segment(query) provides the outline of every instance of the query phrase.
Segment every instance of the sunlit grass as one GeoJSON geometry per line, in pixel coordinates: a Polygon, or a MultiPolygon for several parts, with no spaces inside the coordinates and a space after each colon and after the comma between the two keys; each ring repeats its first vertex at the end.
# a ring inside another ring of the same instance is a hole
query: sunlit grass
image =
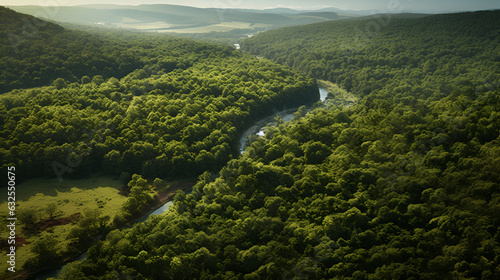
{"type": "MultiPolygon", "coordinates": [[[[114,217],[119,211],[122,205],[127,198],[119,194],[120,189],[123,185],[123,182],[104,176],[93,176],[88,178],[77,180],[64,179],[61,183],[56,179],[35,179],[26,181],[16,186],[16,197],[17,201],[16,210],[16,215],[26,209],[35,209],[37,212],[37,219],[49,220],[49,216],[44,210],[48,204],[53,203],[57,204],[58,214],[54,219],[65,218],[77,213],[83,213],[85,209],[92,209],[99,208],[102,212],[102,216],[107,216],[114,217]]],[[[16,254],[16,270],[20,270],[26,261],[35,255],[31,251],[32,244],[44,235],[52,235],[58,242],[58,246],[54,250],[63,250],[70,242],[67,237],[71,229],[74,225],[70,224],[55,226],[49,228],[41,233],[38,232],[30,233],[25,230],[23,226],[18,219],[16,230],[16,236],[25,238],[28,244],[17,247],[16,254]]],[[[4,277],[8,267],[6,262],[0,263],[0,278],[4,277]]],[[[0,205],[0,209],[7,209],[7,203],[4,198],[0,205]]],[[[6,211],[2,211],[1,219],[6,221],[6,211]]],[[[2,227],[2,236],[6,237],[8,233],[2,227]]]]}
{"type": "Polygon", "coordinates": [[[318,86],[325,89],[329,94],[330,98],[332,98],[338,102],[346,103],[345,102],[351,103],[355,103],[358,99],[355,95],[342,88],[341,88],[336,84],[329,81],[323,80],[318,80],[318,86]]]}
{"type": "Polygon", "coordinates": [[[221,23],[204,26],[188,28],[171,29],[161,30],[157,30],[161,32],[182,33],[200,33],[219,32],[223,32],[230,31],[236,29],[248,29],[261,28],[265,28],[271,26],[268,24],[258,23],[254,24],[246,22],[223,22],[221,23]]]}
{"type": "Polygon", "coordinates": [[[121,23],[113,24],[118,27],[125,28],[143,30],[153,30],[157,29],[170,28],[177,25],[167,23],[162,21],[150,22],[146,22],[134,21],[128,20],[130,21],[124,21],[121,23]]]}

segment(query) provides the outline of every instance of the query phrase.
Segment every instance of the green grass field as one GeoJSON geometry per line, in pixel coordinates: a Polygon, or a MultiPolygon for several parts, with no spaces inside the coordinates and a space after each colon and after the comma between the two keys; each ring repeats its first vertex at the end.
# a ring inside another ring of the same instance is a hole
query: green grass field
{"type": "Polygon", "coordinates": [[[341,88],[336,84],[329,81],[323,80],[318,80],[318,85],[320,88],[324,88],[329,94],[329,98],[333,99],[334,100],[336,104],[345,104],[343,105],[356,103],[358,99],[355,95],[341,88]]]}
{"type": "MultiPolygon", "coordinates": [[[[16,214],[25,209],[31,208],[36,210],[39,216],[38,219],[48,220],[49,216],[44,210],[47,205],[51,203],[57,203],[58,214],[54,219],[66,218],[75,213],[83,213],[85,209],[92,209],[99,208],[102,212],[102,216],[107,216],[114,217],[127,198],[119,194],[120,189],[123,185],[123,182],[104,176],[93,176],[85,179],[75,180],[66,179],[60,183],[57,179],[35,179],[24,182],[16,186],[16,214]]],[[[26,238],[27,244],[18,247],[16,253],[16,268],[19,270],[28,259],[34,256],[31,252],[31,245],[38,239],[45,235],[52,235],[58,242],[58,246],[55,250],[60,250],[66,247],[69,242],[66,237],[73,226],[73,224],[60,225],[51,227],[40,233],[27,233],[18,220],[16,230],[16,236],[26,238]]],[[[8,266],[6,262],[0,263],[0,279],[4,276],[8,266]]],[[[7,209],[7,203],[2,195],[2,201],[0,205],[0,209],[7,209]]],[[[2,226],[1,233],[3,238],[7,237],[6,227],[2,226]]],[[[6,219],[7,211],[1,211],[2,215],[0,217],[4,222],[6,219]]]]}
{"type": "Polygon", "coordinates": [[[261,23],[253,24],[245,22],[220,22],[222,23],[205,26],[189,28],[161,30],[162,32],[183,33],[201,33],[220,32],[224,32],[233,30],[238,29],[244,29],[265,28],[271,25],[261,23]]]}
{"type": "Polygon", "coordinates": [[[132,29],[136,29],[144,31],[153,31],[169,33],[201,33],[220,32],[224,32],[233,30],[238,29],[245,29],[266,28],[272,25],[260,23],[236,22],[223,22],[215,24],[193,27],[187,24],[185,28],[181,25],[177,24],[175,25],[160,21],[147,23],[142,22],[126,21],[121,22],[123,23],[113,24],[116,26],[122,28],[132,29]]]}
{"type": "Polygon", "coordinates": [[[168,28],[175,26],[174,24],[170,24],[162,21],[152,22],[145,22],[131,21],[133,20],[125,21],[125,20],[121,23],[113,24],[116,26],[122,28],[130,29],[147,30],[147,31],[159,29],[168,28]]]}

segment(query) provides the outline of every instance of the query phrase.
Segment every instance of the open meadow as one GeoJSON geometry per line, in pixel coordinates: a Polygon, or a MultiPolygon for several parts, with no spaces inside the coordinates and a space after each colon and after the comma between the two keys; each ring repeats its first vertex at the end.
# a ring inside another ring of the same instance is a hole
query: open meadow
{"type": "MultiPolygon", "coordinates": [[[[116,215],[122,204],[126,201],[127,197],[120,194],[123,183],[108,176],[99,176],[95,175],[84,179],[66,179],[60,182],[56,179],[33,179],[23,182],[16,186],[16,213],[18,217],[31,211],[33,224],[27,228],[21,218],[17,222],[16,234],[17,255],[17,265],[20,269],[29,259],[36,256],[32,246],[49,234],[57,241],[55,250],[63,250],[71,242],[67,237],[82,213],[89,210],[99,209],[101,217],[108,216],[112,218],[116,215]],[[52,205],[52,210],[48,210],[48,205],[52,205]]],[[[0,268],[2,272],[6,272],[8,266],[7,262],[2,262],[0,268]]],[[[1,209],[7,209],[7,201],[2,196],[1,209]]],[[[2,226],[2,239],[7,238],[8,232],[2,226]]],[[[2,212],[2,220],[6,219],[7,212],[2,212]]],[[[2,250],[6,250],[6,247],[2,246],[2,250]]]]}

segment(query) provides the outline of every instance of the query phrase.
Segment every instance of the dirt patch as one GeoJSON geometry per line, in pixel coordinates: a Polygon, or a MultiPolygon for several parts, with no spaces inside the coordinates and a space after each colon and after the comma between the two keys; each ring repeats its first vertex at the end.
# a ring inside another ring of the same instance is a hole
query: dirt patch
{"type": "Polygon", "coordinates": [[[128,197],[131,188],[129,186],[125,185],[120,189],[119,194],[123,196],[128,197]]]}
{"type": "Polygon", "coordinates": [[[173,199],[174,196],[176,191],[179,190],[187,191],[192,189],[192,188],[196,183],[196,181],[192,181],[188,182],[185,182],[176,184],[171,186],[168,190],[164,191],[159,191],[158,196],[158,198],[161,204],[163,204],[173,199]]]}
{"type": "Polygon", "coordinates": [[[65,225],[71,223],[75,223],[79,220],[81,216],[80,212],[70,215],[69,217],[52,220],[46,221],[41,222],[37,223],[38,230],[40,231],[44,231],[52,227],[61,225],[65,225]]]}
{"type": "Polygon", "coordinates": [[[2,242],[2,244],[0,246],[0,250],[3,250],[9,252],[11,246],[20,247],[20,246],[24,246],[29,243],[24,237],[17,235],[15,237],[15,244],[9,244],[6,242],[2,242]]]}

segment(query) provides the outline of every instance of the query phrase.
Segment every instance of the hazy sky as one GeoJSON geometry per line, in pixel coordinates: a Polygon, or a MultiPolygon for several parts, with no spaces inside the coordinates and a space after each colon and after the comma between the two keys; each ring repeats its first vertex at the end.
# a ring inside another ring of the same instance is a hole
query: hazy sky
{"type": "Polygon", "coordinates": [[[88,4],[119,4],[128,5],[151,4],[173,4],[202,7],[251,8],[264,9],[262,8],[289,7],[299,9],[312,9],[328,7],[334,7],[343,9],[366,10],[394,10],[394,9],[410,11],[465,11],[489,9],[500,9],[500,0],[285,0],[181,0],[0,0],[0,5],[35,5],[54,6],[58,5],[62,6],[88,4]]]}

